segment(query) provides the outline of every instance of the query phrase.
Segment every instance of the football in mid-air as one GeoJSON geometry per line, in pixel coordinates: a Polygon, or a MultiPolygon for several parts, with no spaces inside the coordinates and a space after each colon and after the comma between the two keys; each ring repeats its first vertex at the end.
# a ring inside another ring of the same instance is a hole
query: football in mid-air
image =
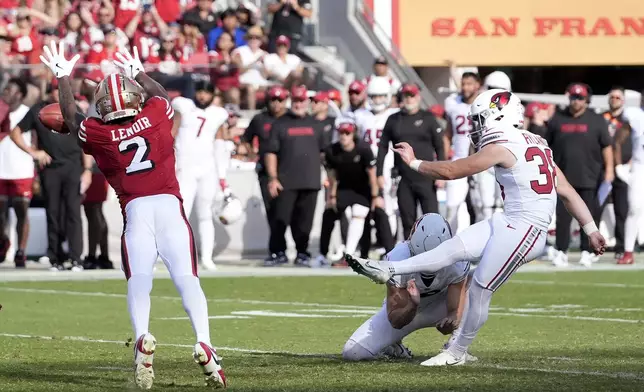
{"type": "Polygon", "coordinates": [[[42,108],[39,114],[39,120],[47,127],[56,132],[66,134],[70,132],[70,131],[65,124],[60,107],[58,103],[52,103],[42,108]]]}

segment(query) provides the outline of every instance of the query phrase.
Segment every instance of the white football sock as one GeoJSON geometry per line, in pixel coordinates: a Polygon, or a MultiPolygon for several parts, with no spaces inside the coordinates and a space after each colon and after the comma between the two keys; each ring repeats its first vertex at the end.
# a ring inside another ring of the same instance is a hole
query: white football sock
{"type": "Polygon", "coordinates": [[[468,256],[464,242],[457,236],[442,243],[437,247],[429,251],[417,255],[402,261],[398,261],[394,263],[390,263],[390,268],[394,270],[394,275],[398,275],[409,274],[419,272],[435,272],[457,262],[472,259],[468,256]]]}
{"type": "Polygon", "coordinates": [[[633,252],[638,232],[638,221],[637,216],[629,211],[629,212],[625,221],[624,236],[624,248],[625,252],[633,252]]]}
{"type": "Polygon", "coordinates": [[[448,351],[453,354],[456,358],[461,358],[467,351],[473,340],[482,326],[487,321],[490,303],[493,292],[484,288],[475,280],[471,284],[468,291],[468,305],[462,319],[454,341],[449,346],[448,351]]]}
{"type": "Polygon", "coordinates": [[[352,255],[355,253],[358,244],[362,236],[364,229],[365,219],[363,218],[352,217],[349,224],[347,236],[345,253],[352,255]]]}
{"type": "Polygon", "coordinates": [[[213,219],[213,213],[212,209],[213,199],[208,197],[198,197],[197,202],[197,213],[199,233],[200,243],[200,255],[203,260],[212,260],[215,243],[215,229],[213,219]]]}
{"type": "Polygon", "coordinates": [[[454,234],[458,232],[458,216],[459,206],[447,206],[446,211],[446,219],[451,228],[452,233],[454,233],[454,234]]]}
{"type": "Polygon", "coordinates": [[[135,339],[138,339],[140,336],[149,332],[149,320],[151,304],[150,303],[150,294],[152,287],[153,275],[144,275],[138,274],[130,277],[127,283],[128,290],[127,295],[128,310],[130,314],[131,322],[135,335],[135,339]]]}
{"type": "Polygon", "coordinates": [[[208,313],[207,301],[200,285],[199,278],[192,275],[185,275],[181,276],[172,276],[173,281],[182,299],[183,306],[190,319],[197,340],[211,346],[210,337],[208,313]]]}

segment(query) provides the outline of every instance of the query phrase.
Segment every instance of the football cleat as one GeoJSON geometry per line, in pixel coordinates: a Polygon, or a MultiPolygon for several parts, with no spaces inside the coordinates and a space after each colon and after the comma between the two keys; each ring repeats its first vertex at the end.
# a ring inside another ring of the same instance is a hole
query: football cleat
{"type": "Polygon", "coordinates": [[[435,356],[421,363],[421,366],[458,366],[463,365],[467,362],[466,360],[467,354],[460,358],[455,357],[452,353],[447,350],[444,350],[435,356]]]}
{"type": "Polygon", "coordinates": [[[564,252],[559,250],[552,261],[552,262],[555,267],[561,267],[559,268],[567,267],[568,265],[568,255],[564,252]]]}
{"type": "Polygon", "coordinates": [[[134,350],[135,354],[134,365],[135,363],[135,382],[138,387],[145,390],[151,389],[154,379],[153,362],[153,358],[156,346],[156,340],[153,335],[148,333],[142,335],[137,339],[134,350]]]}
{"type": "Polygon", "coordinates": [[[617,262],[618,265],[627,265],[634,264],[634,260],[633,253],[631,252],[624,252],[624,253],[620,259],[617,262]]]}
{"type": "Polygon", "coordinates": [[[360,257],[354,257],[348,254],[345,254],[344,259],[353,270],[359,274],[367,277],[376,283],[383,284],[387,282],[393,275],[390,270],[388,262],[380,262],[372,260],[359,258],[360,257]]]}
{"type": "Polygon", "coordinates": [[[205,376],[205,385],[216,388],[226,388],[227,384],[226,378],[218,356],[213,348],[202,342],[198,342],[194,347],[193,357],[194,361],[200,365],[205,376]]]}

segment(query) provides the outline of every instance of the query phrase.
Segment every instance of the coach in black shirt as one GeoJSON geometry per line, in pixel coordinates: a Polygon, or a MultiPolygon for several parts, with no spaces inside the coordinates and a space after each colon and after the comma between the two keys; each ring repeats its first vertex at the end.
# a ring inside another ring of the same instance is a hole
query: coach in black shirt
{"type": "Polygon", "coordinates": [[[271,197],[275,198],[271,213],[272,217],[269,245],[270,256],[264,264],[270,266],[286,262],[286,242],[284,237],[287,226],[291,226],[291,231],[298,253],[295,265],[309,266],[310,256],[308,252],[309,237],[314,217],[317,195],[321,185],[321,153],[324,148],[324,135],[319,122],[307,114],[309,102],[306,86],[297,86],[291,90],[291,110],[273,123],[265,159],[267,172],[269,177],[268,190],[271,197]]]}
{"type": "MultiPolygon", "coordinates": [[[[47,255],[52,265],[52,269],[63,270],[63,254],[61,245],[66,237],[69,244],[69,256],[72,262],[72,270],[77,271],[82,270],[81,255],[83,248],[82,236],[81,207],[82,196],[81,189],[86,190],[91,185],[93,158],[83,153],[76,138],[71,134],[63,134],[55,132],[45,126],[39,119],[38,115],[41,109],[50,103],[58,101],[58,94],[57,83],[50,88],[52,100],[34,105],[12,132],[11,138],[19,148],[28,153],[36,160],[40,167],[40,180],[45,201],[48,242],[47,255]],[[35,130],[37,137],[39,150],[25,144],[20,133],[35,130]]],[[[78,114],[78,123],[83,120],[82,115],[78,114]]]]}
{"type": "Polygon", "coordinates": [[[270,214],[271,198],[268,192],[268,177],[264,162],[265,155],[268,147],[272,126],[276,120],[286,113],[286,102],[290,92],[281,86],[274,86],[269,89],[268,94],[269,101],[267,110],[261,112],[254,116],[241,138],[242,143],[245,143],[247,150],[252,152],[252,143],[256,137],[258,141],[258,160],[256,166],[256,170],[269,225],[270,227],[270,214]]]}
{"type": "MultiPolygon", "coordinates": [[[[612,147],[612,141],[608,129],[608,125],[602,116],[588,109],[589,93],[589,88],[586,84],[577,83],[568,87],[567,92],[571,103],[566,109],[556,112],[546,125],[536,122],[530,125],[530,132],[544,136],[552,150],[555,164],[561,169],[568,180],[582,198],[593,215],[597,224],[599,219],[599,206],[597,196],[598,188],[603,181],[612,182],[614,177],[614,165],[612,147]]],[[[556,226],[556,248],[561,252],[567,252],[570,240],[570,226],[572,218],[560,201],[557,205],[556,226]]],[[[581,251],[592,252],[589,246],[588,238],[582,230],[581,235],[581,251]]]]}
{"type": "MultiPolygon", "coordinates": [[[[407,142],[422,155],[422,160],[445,160],[441,129],[433,114],[420,108],[420,90],[415,84],[404,84],[401,90],[404,105],[401,111],[390,116],[385,124],[380,141],[377,162],[377,172],[380,184],[385,183],[382,179],[384,159],[390,148],[389,143],[407,142]]],[[[407,238],[416,219],[417,203],[420,203],[423,213],[438,212],[438,205],[435,184],[410,168],[396,154],[395,159],[395,166],[402,177],[398,187],[398,205],[403,226],[405,239],[407,238]]]]}

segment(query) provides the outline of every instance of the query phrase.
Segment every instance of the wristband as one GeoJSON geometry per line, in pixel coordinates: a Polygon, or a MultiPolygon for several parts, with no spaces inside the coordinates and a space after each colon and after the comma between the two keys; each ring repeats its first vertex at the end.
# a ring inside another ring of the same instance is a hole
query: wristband
{"type": "Polygon", "coordinates": [[[413,170],[418,172],[419,170],[419,168],[423,161],[415,159],[411,161],[409,165],[413,170]]]}
{"type": "Polygon", "coordinates": [[[585,235],[590,235],[598,231],[599,231],[597,226],[594,221],[590,221],[592,222],[588,223],[582,227],[583,231],[587,234],[585,235]]]}

